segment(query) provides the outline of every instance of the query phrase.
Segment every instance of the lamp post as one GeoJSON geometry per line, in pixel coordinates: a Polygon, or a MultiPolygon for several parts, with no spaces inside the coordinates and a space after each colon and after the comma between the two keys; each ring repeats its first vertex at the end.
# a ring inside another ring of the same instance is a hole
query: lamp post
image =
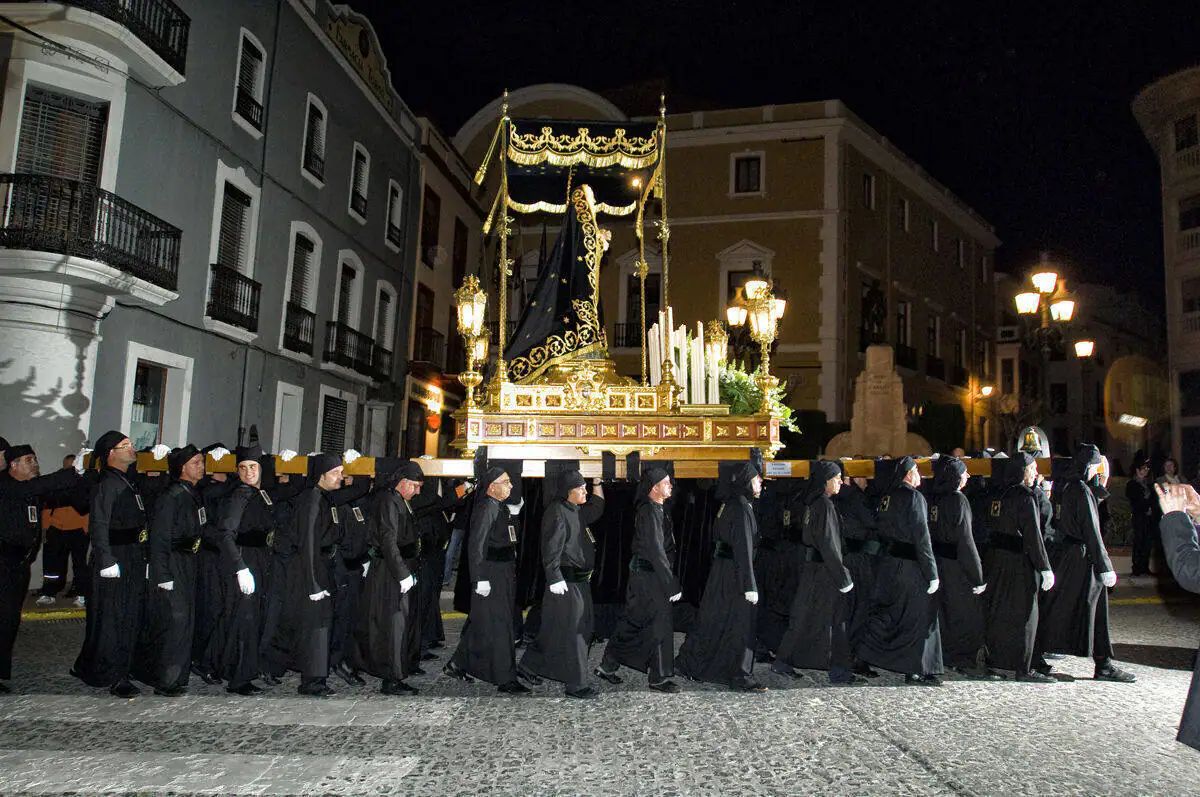
{"type": "Polygon", "coordinates": [[[488,336],[482,332],[486,308],[487,296],[480,286],[478,279],[473,275],[468,275],[464,280],[463,285],[454,293],[454,301],[457,313],[457,326],[459,334],[463,337],[467,360],[467,369],[459,375],[459,381],[467,388],[465,407],[470,408],[474,403],[474,389],[482,383],[483,377],[475,366],[486,361],[488,342],[488,336]]]}

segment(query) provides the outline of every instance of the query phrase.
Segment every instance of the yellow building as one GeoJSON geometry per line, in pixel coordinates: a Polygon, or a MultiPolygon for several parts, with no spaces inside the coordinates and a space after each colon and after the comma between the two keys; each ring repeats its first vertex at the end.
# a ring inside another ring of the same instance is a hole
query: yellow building
{"type": "MultiPolygon", "coordinates": [[[[789,298],[772,369],[789,387],[794,408],[820,411],[832,425],[848,423],[855,378],[862,369],[866,344],[880,341],[896,346],[907,402],[914,407],[962,407],[957,444],[982,446],[990,432],[973,399],[990,359],[995,327],[992,255],[999,241],[987,223],[838,101],[668,114],[669,297],[677,324],[721,318],[737,287],[760,267],[789,298]]],[[[612,354],[622,372],[639,377],[641,368],[635,237],[631,218],[601,217],[614,234],[601,277],[601,301],[612,354]]],[[[603,97],[574,85],[546,84],[518,89],[508,96],[510,116],[625,121],[625,113],[603,97]]],[[[477,112],[454,136],[454,143],[469,164],[483,161],[502,107],[499,99],[477,112]]],[[[513,244],[523,280],[534,279],[543,227],[530,225],[513,244]]],[[[648,250],[647,314],[652,320],[662,300],[661,258],[648,250]]]]}

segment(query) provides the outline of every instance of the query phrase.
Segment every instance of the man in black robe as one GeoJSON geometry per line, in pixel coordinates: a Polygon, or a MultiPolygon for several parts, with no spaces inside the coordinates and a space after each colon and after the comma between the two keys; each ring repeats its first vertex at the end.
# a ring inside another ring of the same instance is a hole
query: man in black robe
{"type": "MultiPolygon", "coordinates": [[[[878,538],[878,522],[873,498],[867,495],[868,479],[843,475],[843,486],[832,499],[838,512],[842,543],[843,563],[849,571],[856,589],[845,597],[851,608],[847,623],[847,633],[851,650],[855,651],[869,616],[870,598],[874,591],[881,547],[878,538]]],[[[878,673],[855,657],[853,671],[868,678],[878,677],[878,673]]]]}
{"type": "Polygon", "coordinates": [[[941,586],[929,532],[926,501],[919,491],[921,476],[912,457],[877,462],[877,477],[881,490],[878,512],[881,539],[888,547],[880,565],[871,610],[858,650],[858,656],[866,663],[904,674],[906,683],[914,685],[940,686],[943,663],[935,594],[941,586]]]}
{"type": "MultiPolygon", "coordinates": [[[[194,598],[195,609],[192,640],[191,672],[208,684],[222,684],[222,680],[218,674],[221,646],[216,640],[224,605],[224,578],[221,549],[217,543],[218,532],[217,523],[222,502],[240,482],[237,478],[230,478],[224,472],[205,475],[200,484],[208,522],[202,529],[200,549],[195,555],[196,579],[194,598]]],[[[205,447],[201,453],[219,460],[231,453],[220,442],[205,447]]]]}
{"type": "Polygon", "coordinates": [[[438,658],[430,649],[441,647],[445,638],[440,609],[441,588],[446,565],[446,548],[451,535],[449,518],[461,504],[453,483],[447,479],[433,479],[424,486],[411,502],[420,542],[419,573],[417,599],[421,633],[421,660],[430,661],[438,658]]]}
{"type": "Polygon", "coordinates": [[[847,622],[852,613],[849,599],[856,585],[843,561],[839,516],[832,499],[842,488],[841,469],[837,463],[828,461],[813,461],[803,495],[801,571],[789,616],[789,624],[772,665],[773,672],[795,678],[801,677],[795,668],[827,670],[830,684],[841,686],[857,686],[865,683],[865,679],[852,673],[853,659],[848,639],[847,622]]]}
{"type": "Polygon", "coordinates": [[[419,648],[419,639],[413,626],[416,577],[411,565],[415,557],[410,555],[418,544],[418,528],[409,502],[422,491],[424,476],[418,463],[406,461],[383,473],[377,466],[376,483],[368,514],[370,557],[355,635],[355,666],[382,680],[381,693],[389,695],[416,694],[417,690],[404,681],[413,672],[413,647],[419,648]]]}
{"type": "Polygon", "coordinates": [[[1094,490],[1104,488],[1104,483],[1090,484],[1100,477],[1101,454],[1093,444],[1083,444],[1077,450],[1068,476],[1054,486],[1055,522],[1059,536],[1058,560],[1054,563],[1055,587],[1046,596],[1041,605],[1034,659],[1036,670],[1049,676],[1051,669],[1041,654],[1058,653],[1094,658],[1095,664],[1094,679],[1128,684],[1137,680],[1134,675],[1115,666],[1109,626],[1107,589],[1116,585],[1117,579],[1101,535],[1098,500],[1094,490]]]}
{"type": "Polygon", "coordinates": [[[635,526],[626,603],[613,634],[606,645],[602,661],[595,674],[610,683],[617,684],[622,681],[616,673],[622,665],[648,674],[649,689],[670,694],[678,693],[681,689],[671,678],[674,672],[674,631],[671,605],[682,598],[682,590],[672,570],[671,559],[674,553],[674,541],[667,528],[664,506],[672,494],[672,481],[666,470],[657,466],[650,468],[643,474],[637,489],[635,526]]]}
{"type": "MultiPolygon", "coordinates": [[[[1159,525],[1167,565],[1180,586],[1192,592],[1200,592],[1200,544],[1197,540],[1196,518],[1200,520],[1200,496],[1191,485],[1168,485],[1160,484],[1155,487],[1162,515],[1159,525]]],[[[1177,736],[1177,740],[1200,751],[1200,658],[1198,656],[1177,736]]]]}
{"type": "Polygon", "coordinates": [[[765,480],[761,496],[755,508],[759,527],[759,537],[755,560],[755,575],[760,594],[756,612],[756,661],[772,662],[788,627],[790,611],[798,583],[802,562],[802,520],[804,512],[803,496],[796,489],[797,480],[790,479],[765,480]]]}
{"type": "Polygon", "coordinates": [[[676,658],[676,668],[681,675],[690,679],[726,685],[737,691],[761,693],[767,689],[753,677],[755,630],[755,609],[759,596],[753,565],[757,522],[751,501],[761,495],[762,475],[753,463],[720,463],[717,496],[721,503],[713,529],[715,541],[712,563],[695,622],[676,658]]]}
{"type": "Polygon", "coordinates": [[[137,456],[129,438],[119,431],[108,431],[98,439],[94,455],[102,474],[92,499],[89,517],[89,534],[92,545],[92,594],[87,597],[85,640],[71,672],[91,687],[108,687],[113,695],[128,699],[141,693],[129,680],[142,619],[145,596],[146,564],[143,545],[147,538],[146,500],[135,485],[133,467],[137,456]]]}
{"type": "Polygon", "coordinates": [[[929,509],[929,527],[941,585],[936,594],[944,663],[970,678],[995,681],[999,676],[988,672],[986,664],[985,629],[982,595],[987,587],[979,554],[975,544],[970,503],[962,491],[968,480],[966,464],[958,457],[944,456],[935,461],[932,490],[933,501],[929,509]]]}
{"type": "MultiPolygon", "coordinates": [[[[334,559],[336,589],[333,596],[334,609],[329,662],[330,670],[350,686],[366,685],[352,664],[355,628],[361,615],[360,604],[364,583],[370,568],[369,496],[371,479],[363,476],[353,477],[352,483],[336,492],[335,497],[344,497],[350,491],[363,493],[344,502],[344,509],[338,509],[341,533],[337,541],[337,555],[334,559]]],[[[376,471],[392,472],[397,468],[398,461],[376,458],[376,471]]]]}
{"type": "Polygon", "coordinates": [[[153,686],[155,694],[167,697],[177,697],[185,693],[189,681],[195,613],[196,559],[204,527],[209,523],[208,512],[199,485],[205,474],[205,457],[196,447],[189,445],[171,451],[167,457],[171,484],[156,502],[149,535],[150,573],[146,611],[147,637],[143,646],[144,660],[137,662],[136,673],[138,679],[153,686]]]}
{"type": "Polygon", "coordinates": [[[544,677],[563,683],[567,697],[586,699],[597,697],[598,692],[587,683],[588,656],[593,630],[592,596],[590,582],[594,565],[595,541],[589,525],[599,518],[604,509],[603,491],[598,484],[593,484],[593,495],[588,495],[584,478],[576,469],[560,475],[557,481],[556,499],[544,512],[542,522],[542,555],[547,587],[543,596],[541,624],[537,635],[522,657],[517,673],[536,684],[544,677]]]}
{"type": "Polygon", "coordinates": [[[442,671],[448,676],[469,682],[477,678],[497,685],[500,692],[508,694],[527,694],[531,690],[516,679],[514,614],[515,610],[516,551],[517,541],[516,520],[505,505],[513,489],[512,479],[503,467],[493,466],[487,469],[480,481],[471,515],[471,524],[466,544],[467,562],[474,585],[468,617],[463,627],[458,647],[442,671]]]}
{"type": "Polygon", "coordinates": [[[1002,489],[987,508],[990,530],[984,562],[984,574],[989,587],[986,603],[986,644],[989,664],[995,667],[1015,671],[1017,681],[1037,683],[1052,682],[1051,678],[1030,669],[1039,620],[1038,590],[1051,590],[1055,580],[1045,548],[1041,514],[1034,484],[1037,474],[1037,462],[1029,453],[1017,452],[1012,458],[993,460],[993,482],[1002,489]]]}
{"type": "Polygon", "coordinates": [[[41,508],[50,494],[78,490],[82,487],[79,475],[72,469],[65,469],[46,476],[41,475],[36,454],[30,445],[11,446],[0,437],[6,469],[0,473],[0,695],[10,691],[5,681],[11,678],[12,653],[21,618],[21,611],[29,584],[31,563],[36,559],[41,542],[41,508]]]}

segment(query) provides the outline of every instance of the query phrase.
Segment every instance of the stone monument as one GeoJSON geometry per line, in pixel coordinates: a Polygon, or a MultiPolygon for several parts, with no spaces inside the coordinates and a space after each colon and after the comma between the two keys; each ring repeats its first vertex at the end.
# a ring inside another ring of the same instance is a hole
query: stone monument
{"type": "Polygon", "coordinates": [[[867,349],[865,368],[856,380],[850,431],[838,434],[827,445],[825,455],[829,457],[856,456],[874,457],[879,456],[923,455],[932,453],[929,443],[919,435],[908,432],[902,380],[895,371],[893,348],[888,345],[872,345],[867,349]]]}

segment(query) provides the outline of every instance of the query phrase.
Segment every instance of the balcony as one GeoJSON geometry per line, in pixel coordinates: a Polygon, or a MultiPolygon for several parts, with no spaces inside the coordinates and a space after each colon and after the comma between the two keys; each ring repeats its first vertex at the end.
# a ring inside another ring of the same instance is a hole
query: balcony
{"type": "Polygon", "coordinates": [[[315,152],[310,148],[306,147],[303,158],[303,168],[318,180],[324,180],[324,168],[325,164],[323,155],[315,152]]]}
{"type": "Polygon", "coordinates": [[[1182,334],[1189,334],[1200,333],[1200,311],[1194,312],[1186,312],[1181,315],[1181,330],[1182,334]]]}
{"type": "Polygon", "coordinates": [[[58,0],[9,4],[5,14],[14,21],[33,28],[52,38],[68,37],[82,41],[112,53],[128,64],[134,73],[156,85],[177,85],[184,81],[190,25],[190,18],[171,0],[58,0]]]}
{"type": "Polygon", "coordinates": [[[1188,229],[1180,232],[1177,241],[1177,255],[1193,257],[1200,256],[1200,229],[1188,229]]]}
{"type": "Polygon", "coordinates": [[[372,369],[371,375],[378,381],[383,382],[391,382],[393,363],[393,353],[382,346],[376,345],[373,352],[372,369]]]}
{"type": "Polygon", "coordinates": [[[967,388],[969,379],[967,370],[963,366],[954,365],[949,368],[948,382],[956,387],[967,388]]]}
{"type": "Polygon", "coordinates": [[[926,360],[926,373],[928,377],[944,380],[946,375],[946,370],[944,361],[939,357],[932,355],[927,355],[926,360]]]}
{"type": "Polygon", "coordinates": [[[1179,178],[1200,174],[1200,146],[1192,146],[1175,153],[1175,176],[1179,178]]]}
{"type": "MultiPolygon", "coordinates": [[[[208,319],[256,334],[258,330],[259,307],[261,288],[261,284],[240,273],[236,269],[220,264],[212,264],[211,269],[211,277],[208,303],[206,313],[208,319]]],[[[241,334],[234,337],[245,338],[241,334]]]]}
{"type": "Polygon", "coordinates": [[[916,370],[917,366],[917,353],[914,347],[903,344],[897,344],[895,348],[895,362],[898,367],[907,368],[911,370],[916,370]]]}
{"type": "Polygon", "coordinates": [[[249,92],[239,86],[236,92],[236,104],[235,109],[239,116],[253,127],[256,131],[263,132],[263,105],[249,92]]]}
{"type": "Polygon", "coordinates": [[[619,323],[615,325],[614,334],[612,342],[613,347],[618,348],[641,348],[641,322],[636,323],[619,323]]]}
{"type": "Polygon", "coordinates": [[[437,330],[427,327],[419,327],[415,329],[412,360],[418,363],[426,363],[441,370],[445,370],[446,360],[446,343],[445,336],[437,330]]]}
{"type": "Polygon", "coordinates": [[[323,359],[326,364],[338,366],[368,378],[377,378],[377,371],[374,362],[376,351],[387,351],[375,344],[374,340],[343,323],[335,321],[328,321],[326,327],[323,359]]]}
{"type": "Polygon", "coordinates": [[[316,318],[314,313],[301,306],[289,301],[286,305],[284,327],[283,346],[288,350],[312,357],[314,350],[315,322],[316,318]]]}
{"type": "MultiPolygon", "coordinates": [[[[176,291],[180,248],[181,231],[144,210],[96,186],[55,177],[27,174],[0,174],[0,201],[3,205],[0,232],[0,247],[45,252],[97,262],[168,292],[176,291]]],[[[53,271],[61,275],[81,277],[129,292],[128,280],[116,275],[101,274],[83,264],[64,263],[57,257],[51,265],[53,271]]]]}
{"type": "Polygon", "coordinates": [[[387,225],[386,236],[389,242],[398,248],[403,248],[403,233],[401,228],[389,221],[387,225]]]}
{"type": "Polygon", "coordinates": [[[360,217],[365,218],[367,209],[367,199],[365,195],[360,194],[356,191],[352,191],[350,199],[350,208],[360,217]]]}

